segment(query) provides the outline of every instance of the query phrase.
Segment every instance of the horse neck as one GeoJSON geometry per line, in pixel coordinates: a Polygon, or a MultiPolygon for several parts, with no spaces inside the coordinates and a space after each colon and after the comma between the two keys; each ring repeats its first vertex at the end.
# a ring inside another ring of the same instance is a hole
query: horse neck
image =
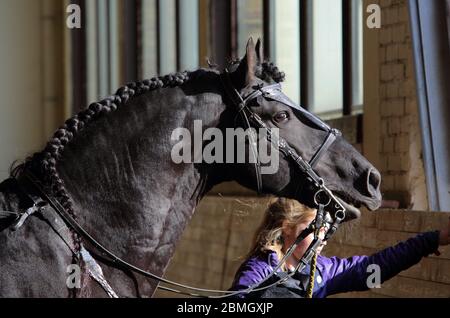
{"type": "Polygon", "coordinates": [[[191,130],[193,120],[202,120],[203,126],[214,127],[218,125],[220,115],[225,109],[220,95],[212,92],[187,96],[184,89],[177,87],[149,92],[132,100],[126,105],[112,113],[99,119],[92,127],[86,127],[66,149],[58,166],[58,171],[74,204],[74,209],[85,228],[119,255],[125,255],[138,266],[162,273],[187,222],[190,218],[203,192],[195,193],[203,179],[208,177],[206,171],[193,164],[175,164],[170,156],[173,143],[170,139],[173,129],[184,127],[191,130]]]}

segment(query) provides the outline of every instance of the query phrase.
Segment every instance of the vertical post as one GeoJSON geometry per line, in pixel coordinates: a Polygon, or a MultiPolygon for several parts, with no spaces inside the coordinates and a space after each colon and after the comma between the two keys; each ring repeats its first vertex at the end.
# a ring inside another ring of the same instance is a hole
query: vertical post
{"type": "Polygon", "coordinates": [[[211,52],[210,43],[210,33],[211,28],[210,13],[211,2],[208,0],[199,0],[199,59],[199,63],[202,68],[207,66],[206,60],[210,57],[211,52]]]}
{"type": "Polygon", "coordinates": [[[310,101],[310,85],[309,81],[310,77],[309,75],[310,69],[310,61],[312,61],[312,56],[309,56],[312,51],[312,39],[311,41],[312,34],[311,11],[312,3],[309,2],[312,0],[300,0],[300,25],[300,79],[300,105],[306,109],[309,109],[310,101]]]}
{"type": "Polygon", "coordinates": [[[180,0],[175,0],[175,45],[177,54],[176,55],[176,67],[177,71],[181,71],[181,59],[182,49],[181,45],[180,40],[181,27],[180,18],[182,15],[180,7],[180,0]]]}
{"type": "Polygon", "coordinates": [[[198,0],[188,0],[190,1],[177,0],[177,48],[178,56],[177,60],[178,70],[182,71],[195,69],[199,67],[199,11],[198,0]]]}
{"type": "Polygon", "coordinates": [[[450,93],[448,86],[450,79],[450,64],[449,33],[447,28],[446,1],[427,1],[409,0],[410,21],[415,65],[417,94],[422,137],[423,152],[429,203],[429,209],[437,211],[448,210],[450,203],[450,167],[449,163],[450,149],[445,146],[450,138],[450,129],[448,123],[450,119],[450,93]]]}
{"type": "Polygon", "coordinates": [[[123,6],[124,19],[123,42],[124,54],[123,58],[124,66],[124,81],[129,82],[137,80],[138,76],[137,57],[138,59],[138,47],[137,24],[137,10],[138,0],[125,0],[123,6]]]}
{"type": "Polygon", "coordinates": [[[175,72],[177,68],[177,49],[176,36],[177,32],[176,25],[176,0],[158,0],[158,31],[159,71],[160,75],[164,75],[168,73],[175,72]]]}
{"type": "Polygon", "coordinates": [[[108,67],[110,71],[109,80],[109,85],[110,93],[115,93],[115,91],[119,86],[119,65],[119,41],[118,13],[118,0],[108,0],[108,12],[109,46],[109,56],[110,58],[108,67]]]}
{"type": "Polygon", "coordinates": [[[96,2],[97,14],[96,21],[98,33],[97,40],[97,74],[98,72],[97,81],[98,94],[100,98],[108,95],[112,93],[109,81],[111,77],[110,70],[111,61],[110,60],[110,42],[109,44],[110,37],[109,16],[109,1],[105,0],[97,0],[96,2]]]}
{"type": "Polygon", "coordinates": [[[275,10],[273,0],[264,0],[263,5],[263,43],[264,55],[265,59],[269,59],[274,61],[276,56],[274,38],[274,30],[275,28],[273,24],[274,22],[274,10],[275,10]]]}
{"type": "MultiPolygon", "coordinates": [[[[371,29],[364,25],[363,30],[363,91],[364,109],[362,138],[363,136],[363,155],[376,167],[382,166],[382,159],[380,155],[381,149],[381,128],[380,105],[380,79],[379,52],[380,32],[378,28],[371,29]]],[[[363,0],[363,7],[367,8],[368,5],[373,4],[375,0],[363,0]]]]}
{"type": "Polygon", "coordinates": [[[70,31],[70,49],[72,56],[71,70],[72,78],[72,88],[71,97],[72,103],[70,111],[73,113],[81,110],[87,106],[86,77],[86,70],[87,66],[86,61],[86,17],[85,13],[86,9],[85,0],[75,0],[70,3],[79,5],[81,9],[81,14],[82,28],[78,29],[74,29],[70,31]]]}
{"type": "Polygon", "coordinates": [[[342,56],[343,74],[343,116],[352,114],[352,106],[353,102],[352,97],[353,93],[352,88],[353,90],[352,62],[353,64],[352,43],[352,37],[353,32],[352,23],[352,0],[342,0],[342,46],[343,52],[342,56]]]}
{"type": "Polygon", "coordinates": [[[211,32],[210,39],[212,47],[212,62],[222,66],[226,66],[228,59],[232,56],[231,33],[231,2],[235,0],[215,0],[211,2],[211,32]]]}
{"type": "Polygon", "coordinates": [[[238,8],[237,1],[239,0],[230,0],[230,30],[229,39],[231,46],[230,58],[235,59],[239,57],[239,54],[243,54],[240,52],[238,52],[239,43],[238,42],[238,34],[239,30],[238,19],[238,8]]]}

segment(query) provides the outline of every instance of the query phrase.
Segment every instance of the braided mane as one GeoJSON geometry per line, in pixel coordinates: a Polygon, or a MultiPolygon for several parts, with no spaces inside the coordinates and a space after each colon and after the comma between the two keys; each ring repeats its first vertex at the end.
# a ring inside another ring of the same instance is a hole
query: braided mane
{"type": "MultiPolygon", "coordinates": [[[[218,71],[210,69],[208,70],[200,69],[192,72],[185,71],[135,82],[130,83],[118,89],[115,94],[105,98],[100,101],[90,104],[87,108],[65,121],[65,124],[59,128],[48,142],[43,150],[34,154],[26,159],[25,162],[17,166],[11,170],[11,177],[17,177],[21,175],[24,170],[28,169],[37,175],[52,191],[54,196],[76,221],[77,217],[73,208],[73,203],[56,168],[58,162],[62,155],[66,146],[73,141],[83,128],[92,123],[97,119],[107,115],[124,106],[132,99],[150,91],[168,87],[176,87],[182,85],[201,74],[208,72],[218,73],[218,71]]],[[[278,82],[284,80],[284,73],[280,72],[274,64],[265,61],[260,67],[256,75],[262,79],[267,81],[271,79],[278,82]]],[[[81,239],[77,233],[73,232],[76,251],[80,250],[81,239]]],[[[236,66],[239,60],[231,62],[231,67],[236,66]]]]}

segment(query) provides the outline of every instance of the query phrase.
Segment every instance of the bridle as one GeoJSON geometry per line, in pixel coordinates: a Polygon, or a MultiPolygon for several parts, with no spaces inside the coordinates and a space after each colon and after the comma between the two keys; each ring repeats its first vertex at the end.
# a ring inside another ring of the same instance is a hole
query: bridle
{"type": "MultiPolygon", "coordinates": [[[[253,127],[265,130],[267,138],[287,159],[295,162],[301,171],[306,174],[308,179],[317,189],[313,199],[318,206],[319,195],[323,193],[328,197],[329,201],[324,205],[326,206],[333,201],[337,210],[345,214],[345,208],[332,192],[325,184],[324,180],[315,172],[314,168],[321,158],[336,139],[341,134],[339,130],[332,128],[316,116],[302,108],[287,97],[281,90],[281,85],[277,83],[265,86],[258,85],[253,87],[253,91],[244,97],[233,86],[229,73],[227,70],[221,75],[221,80],[227,97],[229,97],[236,109],[237,114],[240,115],[245,125],[249,128],[253,127]],[[249,102],[259,97],[259,96],[276,101],[290,107],[299,112],[311,122],[321,129],[327,132],[327,136],[313,156],[308,162],[300,155],[282,138],[273,134],[271,128],[270,129],[254,111],[248,106],[249,102]]],[[[262,193],[262,185],[261,168],[258,157],[256,156],[255,166],[257,179],[257,189],[258,193],[262,193]]],[[[257,153],[256,142],[252,139],[250,142],[253,154],[257,153]]],[[[254,138],[254,134],[249,134],[250,138],[254,138]]]]}
{"type": "MultiPolygon", "coordinates": [[[[21,225],[31,212],[42,212],[46,205],[50,206],[57,216],[63,220],[69,228],[77,233],[93,247],[98,252],[103,256],[108,258],[119,267],[165,284],[196,292],[185,292],[159,284],[158,288],[169,291],[196,297],[222,298],[234,296],[239,294],[260,291],[283,282],[298,270],[302,270],[311,260],[322,240],[319,237],[319,230],[324,226],[328,227],[324,240],[328,240],[330,236],[334,234],[345,215],[345,209],[329,188],[325,184],[324,180],[312,169],[340,133],[338,130],[331,128],[325,123],[290,100],[287,96],[282,93],[280,84],[254,87],[252,92],[244,97],[235,89],[226,70],[221,76],[222,84],[227,96],[236,108],[237,114],[241,117],[248,128],[253,127],[266,129],[268,141],[277,146],[279,150],[284,156],[293,161],[306,176],[316,189],[314,201],[317,206],[316,218],[311,223],[297,238],[293,245],[288,249],[276,268],[263,281],[253,285],[246,289],[238,291],[205,289],[189,286],[169,280],[135,266],[125,261],[106,248],[86,231],[65,209],[58,200],[47,194],[44,185],[29,171],[25,170],[22,177],[18,181],[21,185],[32,189],[40,198],[29,197],[33,203],[32,207],[26,211],[27,215],[22,214],[17,216],[21,225]],[[248,102],[260,96],[280,102],[298,111],[309,120],[319,127],[327,132],[327,137],[308,163],[303,159],[285,140],[273,134],[270,128],[263,122],[259,116],[248,107],[248,102]],[[277,272],[288,258],[292,254],[299,243],[311,233],[314,233],[314,239],[303,256],[294,272],[272,284],[263,287],[259,287],[277,272]],[[325,211],[325,207],[331,207],[336,211],[333,218],[325,211]],[[222,295],[205,295],[200,293],[210,293],[222,295]]],[[[259,160],[257,160],[255,166],[257,178],[257,187],[259,193],[262,189],[262,181],[259,160]]],[[[257,157],[256,142],[250,142],[252,150],[257,157]]]]}

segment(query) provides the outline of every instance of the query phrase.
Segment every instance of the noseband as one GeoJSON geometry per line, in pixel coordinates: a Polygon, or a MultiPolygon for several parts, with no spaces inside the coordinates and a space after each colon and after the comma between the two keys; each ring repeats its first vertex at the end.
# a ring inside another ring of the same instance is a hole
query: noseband
{"type": "MultiPolygon", "coordinates": [[[[239,294],[260,291],[284,282],[287,278],[292,276],[297,270],[301,270],[310,262],[322,240],[318,237],[319,231],[324,225],[328,229],[324,240],[328,240],[335,231],[345,216],[345,208],[326,185],[324,181],[313,169],[317,163],[330,146],[341,133],[337,130],[331,128],[317,117],[297,105],[282,93],[280,84],[255,87],[251,93],[244,97],[234,88],[227,71],[220,75],[225,92],[236,108],[237,115],[241,116],[247,128],[256,128],[265,129],[268,141],[275,146],[288,160],[292,160],[307,177],[316,190],[314,197],[314,201],[317,206],[317,212],[316,217],[306,229],[300,233],[296,240],[286,252],[285,256],[280,261],[277,267],[261,282],[256,283],[245,290],[236,291],[207,289],[194,287],[178,283],[164,278],[128,263],[106,248],[86,231],[65,209],[56,199],[48,195],[40,181],[30,171],[24,171],[23,178],[17,180],[21,185],[25,184],[38,194],[40,198],[29,197],[33,203],[33,207],[39,207],[38,211],[43,209],[42,200],[67,224],[69,228],[77,233],[102,255],[123,269],[133,272],[162,283],[195,292],[187,292],[161,285],[158,288],[177,293],[197,297],[221,298],[233,296],[239,294]],[[321,129],[327,132],[327,136],[318,149],[309,161],[304,160],[284,139],[275,135],[269,127],[263,122],[259,116],[248,107],[248,102],[260,96],[264,98],[282,103],[298,111],[303,116],[321,129]],[[272,284],[263,287],[259,287],[277,272],[293,252],[299,243],[311,233],[315,234],[314,239],[300,261],[295,271],[272,284]],[[327,206],[336,211],[333,218],[325,210],[327,206]],[[200,293],[213,293],[222,295],[205,295],[200,293]]],[[[255,164],[258,192],[262,192],[262,184],[261,169],[254,140],[250,140],[251,148],[257,159],[255,164]]],[[[18,219],[25,220],[26,216],[18,215],[18,219]]],[[[250,138],[256,138],[251,133],[250,138]]],[[[111,295],[111,291],[105,290],[111,295]]]]}

